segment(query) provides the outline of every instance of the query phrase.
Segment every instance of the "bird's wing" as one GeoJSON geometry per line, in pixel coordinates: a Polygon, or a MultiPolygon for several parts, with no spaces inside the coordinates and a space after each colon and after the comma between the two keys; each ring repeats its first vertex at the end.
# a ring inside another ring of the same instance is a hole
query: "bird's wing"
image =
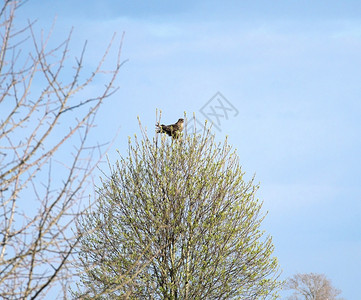
{"type": "Polygon", "coordinates": [[[158,130],[157,132],[159,133],[163,132],[169,135],[172,135],[172,126],[170,125],[162,125],[164,124],[160,125],[158,123],[157,127],[158,127],[157,131],[158,130]]]}

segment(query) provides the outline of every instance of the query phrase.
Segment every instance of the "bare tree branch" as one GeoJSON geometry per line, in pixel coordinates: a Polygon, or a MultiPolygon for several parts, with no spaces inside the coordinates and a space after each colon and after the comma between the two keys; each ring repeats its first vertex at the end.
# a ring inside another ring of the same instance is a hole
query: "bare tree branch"
{"type": "Polygon", "coordinates": [[[287,280],[285,288],[291,290],[294,292],[289,298],[291,300],[303,299],[310,300],[343,300],[337,296],[341,294],[341,291],[333,287],[331,283],[324,274],[308,273],[310,274],[296,274],[287,280]]]}
{"type": "Polygon", "coordinates": [[[84,69],[85,63],[86,41],[79,57],[73,64],[68,60],[71,55],[71,43],[72,29],[66,39],[54,47],[48,47],[52,42],[52,27],[47,34],[42,33],[40,38],[34,22],[29,21],[26,27],[17,30],[14,24],[16,12],[26,1],[9,1],[4,1],[0,13],[0,33],[2,40],[0,51],[0,298],[10,299],[41,298],[60,281],[64,290],[73,273],[71,262],[76,254],[75,249],[79,239],[78,232],[74,233],[74,222],[84,209],[87,190],[92,181],[91,174],[102,159],[106,150],[103,145],[89,145],[90,133],[95,124],[95,117],[104,99],[110,97],[117,89],[115,82],[120,69],[125,62],[121,60],[122,37],[112,69],[106,69],[105,66],[116,41],[116,34],[112,37],[97,65],[91,72],[84,69]],[[99,94],[86,98],[80,93],[96,80],[104,78],[106,84],[99,94]],[[27,55],[23,49],[31,49],[27,55]],[[70,124],[66,129],[63,124],[70,124]]]}

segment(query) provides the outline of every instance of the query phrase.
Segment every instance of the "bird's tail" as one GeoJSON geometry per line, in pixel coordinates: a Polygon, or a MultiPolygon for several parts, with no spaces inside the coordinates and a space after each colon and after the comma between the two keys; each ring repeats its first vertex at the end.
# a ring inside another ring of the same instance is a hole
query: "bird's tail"
{"type": "Polygon", "coordinates": [[[159,124],[159,122],[155,124],[156,128],[156,133],[161,133],[162,129],[162,125],[159,124]]]}

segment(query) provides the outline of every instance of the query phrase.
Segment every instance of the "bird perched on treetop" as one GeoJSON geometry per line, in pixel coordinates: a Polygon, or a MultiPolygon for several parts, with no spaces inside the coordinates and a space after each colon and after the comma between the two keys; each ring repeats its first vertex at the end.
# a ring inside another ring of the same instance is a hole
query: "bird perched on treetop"
{"type": "Polygon", "coordinates": [[[173,138],[177,139],[183,129],[184,118],[180,118],[175,124],[167,125],[161,124],[163,125],[159,125],[159,123],[156,124],[156,132],[159,133],[165,133],[173,138]]]}

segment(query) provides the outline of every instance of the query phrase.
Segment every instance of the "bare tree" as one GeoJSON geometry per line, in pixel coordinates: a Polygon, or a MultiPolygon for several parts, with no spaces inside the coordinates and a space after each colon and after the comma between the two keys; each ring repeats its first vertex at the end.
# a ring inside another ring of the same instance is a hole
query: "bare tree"
{"type": "Polygon", "coordinates": [[[298,299],[315,300],[331,300],[342,299],[337,297],[341,292],[341,291],[333,287],[331,283],[324,274],[308,273],[310,274],[297,274],[287,280],[286,285],[286,289],[294,290],[294,294],[288,299],[292,299],[296,300],[298,299]]]}
{"type": "Polygon", "coordinates": [[[271,255],[274,249],[271,238],[260,229],[264,216],[261,211],[262,203],[254,196],[258,188],[252,181],[245,181],[237,155],[226,142],[217,144],[209,131],[205,130],[203,135],[185,134],[178,139],[156,138],[151,141],[143,130],[143,140],[129,141],[128,157],[121,157],[111,169],[111,174],[103,177],[103,183],[98,192],[99,198],[95,208],[80,222],[79,229],[82,233],[79,261],[82,272],[79,296],[89,299],[235,299],[268,299],[276,297],[280,285],[277,259],[271,255]]]}
{"type": "Polygon", "coordinates": [[[44,296],[57,283],[62,285],[65,293],[67,288],[67,279],[71,274],[69,261],[74,253],[74,248],[78,242],[78,238],[71,228],[82,209],[88,182],[92,179],[90,175],[105,151],[104,147],[88,145],[89,134],[94,124],[95,117],[103,100],[115,92],[114,83],[122,63],[120,59],[121,42],[110,70],[104,68],[116,37],[114,37],[106,49],[97,66],[86,75],[84,69],[85,43],[79,57],[69,63],[71,34],[55,47],[48,46],[52,41],[50,32],[38,39],[34,23],[29,23],[23,28],[17,28],[14,21],[16,13],[24,2],[6,0],[0,10],[0,32],[2,39],[0,54],[0,241],[0,299],[33,299],[44,296]],[[83,92],[96,80],[106,81],[103,89],[96,95],[88,96],[83,92]],[[23,49],[31,49],[28,53],[23,49]]]}

